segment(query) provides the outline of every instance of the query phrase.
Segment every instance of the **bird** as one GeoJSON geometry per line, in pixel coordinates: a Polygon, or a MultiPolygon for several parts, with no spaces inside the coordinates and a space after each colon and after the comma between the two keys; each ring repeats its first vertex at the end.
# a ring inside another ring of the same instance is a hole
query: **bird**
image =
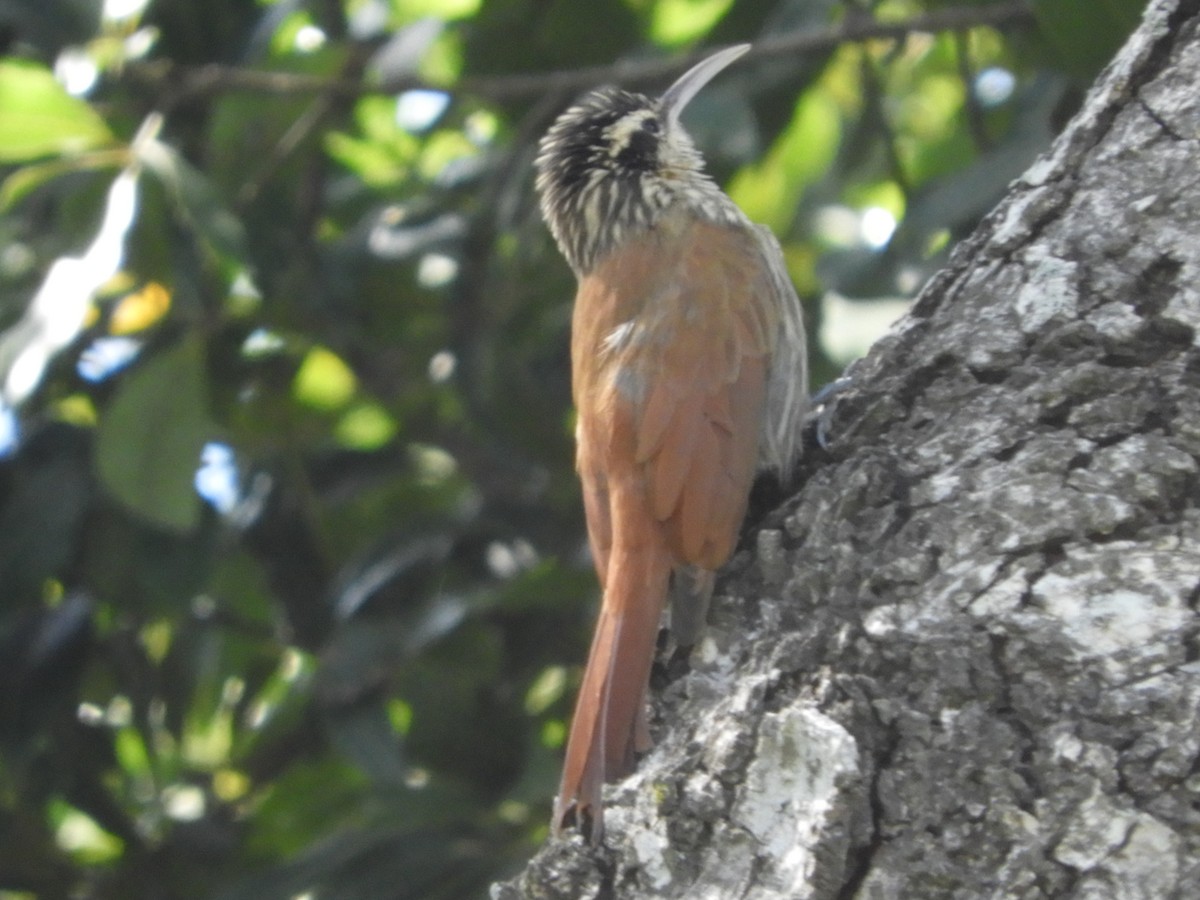
{"type": "Polygon", "coordinates": [[[581,482],[589,545],[602,593],[601,606],[571,725],[552,823],[556,835],[572,824],[597,843],[603,836],[602,784],[628,775],[651,745],[645,709],[661,618],[670,598],[672,631],[679,646],[692,646],[701,632],[716,573],[735,549],[753,481],[759,469],[774,470],[785,482],[801,451],[801,424],[808,402],[806,342],[801,306],[787,273],[781,248],[768,228],[754,224],[706,172],[702,156],[680,121],[680,113],[707,82],[750,49],[745,43],[712,53],[687,71],[657,98],[612,87],[591,91],[557,118],[540,142],[534,165],[541,215],[578,280],[571,322],[571,383],[576,416],[576,468],[581,482]]]}

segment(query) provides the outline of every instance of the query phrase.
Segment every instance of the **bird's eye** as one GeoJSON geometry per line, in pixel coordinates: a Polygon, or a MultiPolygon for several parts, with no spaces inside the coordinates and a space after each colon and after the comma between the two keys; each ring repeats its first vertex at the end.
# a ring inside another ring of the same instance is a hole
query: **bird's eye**
{"type": "Polygon", "coordinates": [[[660,133],[660,127],[657,118],[648,118],[642,121],[642,129],[649,134],[656,135],[660,133]]]}

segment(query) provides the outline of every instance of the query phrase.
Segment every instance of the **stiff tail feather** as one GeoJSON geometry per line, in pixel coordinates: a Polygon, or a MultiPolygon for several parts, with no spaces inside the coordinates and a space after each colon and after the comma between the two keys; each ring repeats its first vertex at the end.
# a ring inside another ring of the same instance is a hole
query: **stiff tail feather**
{"type": "Polygon", "coordinates": [[[604,782],[616,779],[632,771],[636,753],[650,747],[645,718],[646,692],[672,565],[669,554],[653,523],[649,523],[646,532],[634,546],[615,546],[609,560],[606,589],[571,727],[560,789],[555,805],[553,825],[556,834],[572,817],[581,828],[589,824],[592,842],[599,842],[603,831],[601,789],[604,782]]]}

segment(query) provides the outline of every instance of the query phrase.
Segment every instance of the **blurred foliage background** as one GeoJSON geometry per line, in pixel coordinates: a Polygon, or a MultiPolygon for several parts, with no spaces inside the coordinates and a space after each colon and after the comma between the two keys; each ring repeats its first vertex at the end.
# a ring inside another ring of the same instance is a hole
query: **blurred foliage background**
{"type": "Polygon", "coordinates": [[[1013,2],[873,0],[0,0],[0,897],[471,898],[514,870],[543,838],[564,735],[596,599],[573,473],[566,345],[573,281],[538,218],[530,177],[536,139],[579,91],[605,81],[658,90],[705,47],[754,40],[757,50],[701,93],[686,117],[715,174],[746,211],[778,233],[809,318],[818,385],[862,352],[1079,105],[1084,88],[1137,22],[1143,0],[1013,2]]]}

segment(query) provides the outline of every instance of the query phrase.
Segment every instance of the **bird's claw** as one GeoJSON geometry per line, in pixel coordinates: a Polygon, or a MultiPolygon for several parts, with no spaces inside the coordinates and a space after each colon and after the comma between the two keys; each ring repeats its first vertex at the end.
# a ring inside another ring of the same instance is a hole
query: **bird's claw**
{"type": "Polygon", "coordinates": [[[816,418],[816,440],[822,450],[827,450],[829,446],[829,434],[835,405],[833,401],[850,387],[853,381],[852,377],[848,375],[843,375],[825,385],[813,395],[810,401],[816,418]]]}

